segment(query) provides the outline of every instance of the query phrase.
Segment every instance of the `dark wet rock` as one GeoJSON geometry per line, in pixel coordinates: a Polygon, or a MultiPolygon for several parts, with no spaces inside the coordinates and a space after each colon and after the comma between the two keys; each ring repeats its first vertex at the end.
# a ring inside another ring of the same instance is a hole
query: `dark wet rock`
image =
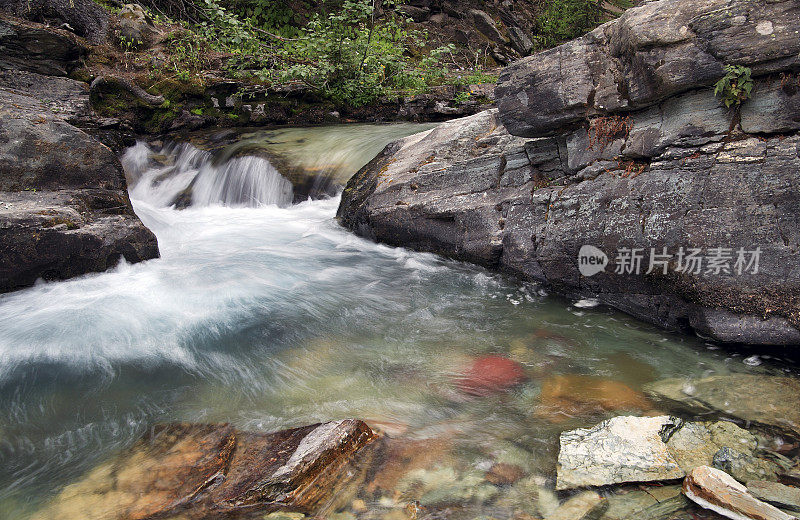
{"type": "Polygon", "coordinates": [[[461,391],[470,395],[483,396],[504,392],[524,382],[528,379],[523,367],[519,363],[499,355],[488,355],[476,359],[457,379],[457,386],[461,391]]]}
{"type": "Polygon", "coordinates": [[[109,22],[109,12],[102,6],[91,0],[3,0],[0,6],[3,10],[25,19],[37,22],[44,22],[56,26],[60,25],[68,28],[75,33],[85,38],[94,45],[105,43],[109,22]]]}
{"type": "Polygon", "coordinates": [[[707,466],[698,466],[684,479],[683,492],[688,498],[703,507],[735,520],[749,519],[758,520],[790,520],[794,518],[771,505],[759,500],[750,494],[746,487],[721,470],[707,466]]]}
{"type": "MultiPolygon", "coordinates": [[[[73,103],[58,96],[75,87],[66,82],[63,90],[52,89],[50,104],[0,88],[0,249],[0,293],[32,285],[38,279],[61,279],[104,270],[114,266],[123,258],[129,262],[136,262],[159,256],[156,239],[134,214],[127,192],[121,165],[113,152],[93,138],[64,120],[79,113],[80,108],[54,112],[53,106],[80,107],[80,103],[73,103]]],[[[31,76],[19,75],[15,80],[30,81],[31,76]]],[[[65,83],[49,78],[53,85],[65,83]]]]}
{"type": "Polygon", "coordinates": [[[668,379],[649,384],[645,390],[654,398],[669,404],[677,409],[696,414],[711,414],[756,424],[782,433],[794,438],[800,437],[800,410],[797,399],[800,394],[800,383],[795,379],[786,377],[740,374],[713,376],[694,380],[678,379],[668,379]]]}
{"type": "Polygon", "coordinates": [[[800,21],[797,3],[784,0],[758,6],[746,0],[660,0],[635,8],[580,39],[514,63],[504,71],[496,91],[500,112],[491,111],[446,123],[430,133],[395,142],[350,180],[339,210],[340,221],[358,234],[391,244],[443,254],[545,283],[550,289],[570,297],[590,297],[661,327],[698,334],[728,344],[800,345],[800,187],[797,180],[800,113],[800,93],[793,82],[800,43],[794,35],[800,21]],[[752,97],[743,104],[738,127],[735,111],[724,108],[710,86],[723,75],[723,64],[738,63],[752,67],[755,84],[752,97]],[[599,248],[609,263],[588,276],[579,270],[578,255],[584,245],[599,248]],[[690,248],[700,249],[703,265],[689,269],[682,261],[690,248]],[[639,268],[624,269],[622,252],[641,255],[639,268]],[[717,269],[708,263],[718,253],[724,268],[717,269]],[[655,254],[668,253],[661,265],[655,254]]]}
{"type": "Polygon", "coordinates": [[[719,452],[736,450],[739,460],[736,467],[743,479],[775,477],[775,467],[755,456],[758,442],[753,435],[731,423],[720,422],[712,423],[688,422],[669,416],[648,417],[620,416],[602,422],[592,428],[572,430],[561,434],[557,473],[557,489],[568,489],[584,486],[597,486],[630,482],[664,481],[681,478],[699,466],[710,465],[717,461],[719,452]]]}
{"type": "Polygon", "coordinates": [[[74,35],[67,32],[50,28],[37,24],[14,19],[0,13],[0,69],[10,69],[21,70],[46,75],[65,76],[79,65],[81,59],[86,55],[87,51],[74,35]]]}
{"type": "Polygon", "coordinates": [[[776,482],[760,480],[747,481],[746,485],[748,492],[755,497],[785,511],[800,512],[800,488],[788,486],[776,482]]]}
{"type": "Polygon", "coordinates": [[[353,497],[347,490],[364,478],[363,468],[376,438],[364,423],[356,420],[343,420],[266,434],[239,431],[226,424],[172,424],[156,426],[131,448],[93,470],[80,481],[64,488],[35,518],[82,519],[151,519],[176,516],[189,519],[252,518],[273,511],[287,510],[303,514],[323,514],[353,497]]]}

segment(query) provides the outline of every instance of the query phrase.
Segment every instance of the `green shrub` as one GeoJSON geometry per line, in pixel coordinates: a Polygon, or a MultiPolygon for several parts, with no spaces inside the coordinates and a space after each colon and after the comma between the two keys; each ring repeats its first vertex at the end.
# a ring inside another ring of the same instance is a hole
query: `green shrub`
{"type": "Polygon", "coordinates": [[[752,72],[750,68],[736,65],[727,65],[725,68],[727,74],[715,84],[714,94],[719,96],[726,107],[738,106],[750,97],[753,87],[753,81],[751,77],[752,72]]]}

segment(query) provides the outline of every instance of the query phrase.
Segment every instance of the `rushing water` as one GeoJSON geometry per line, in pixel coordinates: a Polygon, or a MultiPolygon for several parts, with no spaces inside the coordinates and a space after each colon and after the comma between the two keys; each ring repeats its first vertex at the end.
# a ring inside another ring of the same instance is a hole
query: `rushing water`
{"type": "MultiPolygon", "coordinates": [[[[162,258],[62,282],[44,283],[0,298],[0,518],[20,518],[106,457],[133,442],[149,424],[159,421],[229,421],[244,429],[267,431],[345,417],[362,417],[398,438],[448,440],[434,464],[464,472],[483,469],[494,460],[513,459],[529,473],[552,476],[557,432],[568,427],[596,423],[598,417],[540,408],[539,393],[542,383],[555,374],[588,374],[623,382],[636,391],[647,382],[663,377],[778,370],[767,362],[756,367],[693,338],[666,334],[613,311],[550,297],[534,285],[520,283],[476,267],[363,241],[340,227],[334,219],[338,198],[288,205],[287,185],[266,162],[240,158],[216,167],[188,148],[175,147],[167,165],[149,163],[147,148],[140,144],[125,157],[136,183],[131,191],[136,211],[157,236],[162,258]],[[509,394],[468,399],[458,393],[453,382],[471,358],[496,352],[524,363],[531,380],[509,394]],[[199,203],[181,212],[167,206],[188,181],[201,171],[199,203]],[[166,177],[164,169],[178,168],[166,177]]],[[[361,141],[333,138],[331,128],[307,132],[305,139],[331,143],[316,150],[318,162],[332,154],[336,163],[361,141]]],[[[398,128],[377,126],[370,131],[387,142],[398,135],[398,128]]],[[[495,492],[478,499],[500,503],[495,492]]]]}

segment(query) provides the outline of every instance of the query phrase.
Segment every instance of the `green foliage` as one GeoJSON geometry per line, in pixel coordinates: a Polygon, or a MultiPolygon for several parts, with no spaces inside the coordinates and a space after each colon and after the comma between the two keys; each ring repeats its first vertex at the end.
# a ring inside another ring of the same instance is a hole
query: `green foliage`
{"type": "Polygon", "coordinates": [[[460,92],[455,96],[453,101],[456,105],[460,105],[464,103],[470,99],[472,94],[468,91],[463,91],[461,92],[460,92]]]}
{"type": "MultiPolygon", "coordinates": [[[[537,47],[541,49],[553,47],[561,43],[581,36],[592,30],[600,24],[612,18],[613,14],[609,11],[605,11],[602,6],[604,2],[600,0],[545,0],[542,5],[542,9],[537,19],[536,33],[534,39],[537,47]]],[[[632,6],[632,0],[608,0],[608,4],[613,8],[625,9],[632,6]]]]}
{"type": "Polygon", "coordinates": [[[726,107],[738,106],[750,97],[753,87],[753,81],[751,77],[752,70],[747,67],[735,65],[727,65],[725,68],[727,74],[715,84],[714,94],[719,96],[726,107]]]}
{"type": "Polygon", "coordinates": [[[536,43],[542,48],[552,47],[564,41],[579,37],[597,26],[600,21],[600,11],[597,0],[548,0],[544,5],[542,11],[537,20],[536,43]]]}

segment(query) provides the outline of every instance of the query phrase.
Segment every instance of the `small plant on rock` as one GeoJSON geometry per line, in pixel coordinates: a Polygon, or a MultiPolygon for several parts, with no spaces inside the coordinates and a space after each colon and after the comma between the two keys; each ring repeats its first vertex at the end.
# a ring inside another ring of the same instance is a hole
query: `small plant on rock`
{"type": "Polygon", "coordinates": [[[750,97],[753,87],[753,81],[751,77],[752,72],[750,68],[738,65],[727,65],[725,68],[727,74],[716,83],[714,92],[716,96],[719,96],[726,107],[739,106],[750,97]]]}

